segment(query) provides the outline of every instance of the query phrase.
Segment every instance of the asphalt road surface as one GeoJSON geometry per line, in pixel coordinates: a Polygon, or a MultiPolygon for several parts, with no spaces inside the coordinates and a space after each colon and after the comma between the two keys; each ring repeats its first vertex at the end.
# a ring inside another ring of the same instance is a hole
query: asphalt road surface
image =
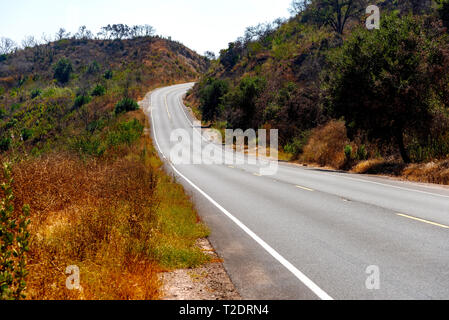
{"type": "Polygon", "coordinates": [[[201,217],[211,230],[210,241],[224,261],[225,268],[244,299],[333,299],[337,300],[368,299],[449,299],[449,189],[445,187],[405,182],[379,177],[365,176],[296,166],[289,164],[279,164],[278,172],[271,176],[260,176],[258,165],[190,164],[173,165],[170,160],[170,152],[180,141],[170,142],[170,137],[174,129],[185,129],[193,137],[200,137],[200,128],[194,126],[192,116],[182,103],[182,97],[193,84],[184,84],[155,90],[142,101],[142,106],[150,117],[154,142],[168,168],[192,196],[201,217]]]}

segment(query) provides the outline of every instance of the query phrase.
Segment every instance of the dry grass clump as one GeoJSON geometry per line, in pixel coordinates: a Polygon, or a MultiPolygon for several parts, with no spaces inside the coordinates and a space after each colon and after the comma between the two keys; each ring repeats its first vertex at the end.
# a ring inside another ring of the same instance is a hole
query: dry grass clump
{"type": "Polygon", "coordinates": [[[303,151],[302,160],[306,162],[316,163],[322,166],[331,166],[335,168],[339,168],[343,166],[345,162],[344,148],[348,143],[347,133],[344,121],[332,120],[326,124],[313,130],[308,142],[303,151]]]}
{"type": "Polygon", "coordinates": [[[380,159],[369,159],[371,160],[362,161],[358,163],[353,167],[352,171],[356,173],[365,174],[384,174],[397,176],[401,176],[406,166],[403,162],[396,161],[392,161],[380,159]]]}
{"type": "Polygon", "coordinates": [[[160,294],[158,272],[171,268],[196,266],[208,260],[207,256],[195,247],[195,240],[208,235],[206,227],[200,223],[192,204],[181,186],[177,184],[160,169],[161,164],[148,137],[142,136],[138,142],[128,148],[128,154],[115,157],[81,159],[73,154],[55,153],[16,164],[13,169],[15,200],[15,205],[19,207],[25,202],[31,206],[31,243],[28,261],[27,299],[158,299],[160,294]],[[81,290],[67,290],[65,268],[73,264],[80,268],[81,290]]]}
{"type": "Polygon", "coordinates": [[[407,167],[403,172],[403,176],[409,180],[415,181],[432,183],[441,184],[449,184],[449,160],[445,160],[438,162],[432,162],[425,164],[413,164],[407,167]]]}

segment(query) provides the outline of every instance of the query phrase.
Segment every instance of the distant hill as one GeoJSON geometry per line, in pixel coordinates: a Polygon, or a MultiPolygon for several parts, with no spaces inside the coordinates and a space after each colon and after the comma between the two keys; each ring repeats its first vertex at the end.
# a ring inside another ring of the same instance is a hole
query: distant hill
{"type": "Polygon", "coordinates": [[[213,122],[217,128],[279,128],[280,149],[295,159],[302,159],[343,168],[365,158],[389,158],[417,162],[446,158],[449,154],[449,108],[447,77],[449,43],[446,29],[449,6],[449,1],[413,0],[344,1],[338,0],[310,0],[303,6],[304,1],[296,1],[298,12],[286,21],[282,19],[248,28],[244,35],[222,50],[218,58],[187,98],[188,103],[199,110],[204,120],[213,122]],[[367,31],[365,9],[370,4],[378,4],[381,14],[381,30],[367,31]],[[324,155],[331,153],[326,145],[330,144],[339,155],[332,156],[339,161],[320,160],[315,151],[306,156],[304,150],[308,143],[315,143],[328,139],[324,146],[313,148],[309,145],[308,150],[321,150],[324,155]],[[333,134],[335,127],[340,129],[335,139],[328,137],[312,137],[320,133],[333,134]],[[329,130],[318,130],[329,123],[329,130]],[[344,19],[350,2],[348,20],[344,19]],[[342,8],[342,12],[335,12],[336,8],[342,8]],[[344,122],[337,125],[333,120],[344,122]],[[341,21],[347,22],[341,27],[341,21]]]}
{"type": "Polygon", "coordinates": [[[181,44],[161,37],[138,37],[131,39],[97,40],[70,38],[22,49],[0,56],[0,151],[9,153],[17,152],[20,156],[26,149],[34,154],[40,154],[57,146],[71,149],[67,139],[82,133],[81,129],[95,127],[97,123],[109,118],[117,103],[125,98],[138,99],[151,88],[178,82],[194,81],[207,69],[208,60],[181,44]]]}

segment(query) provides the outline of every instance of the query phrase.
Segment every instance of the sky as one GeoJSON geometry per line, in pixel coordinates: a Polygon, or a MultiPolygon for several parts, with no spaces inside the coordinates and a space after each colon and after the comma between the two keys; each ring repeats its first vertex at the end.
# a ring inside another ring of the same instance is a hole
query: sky
{"type": "Polygon", "coordinates": [[[169,36],[201,54],[208,50],[218,53],[220,49],[227,48],[228,43],[235,40],[244,33],[246,27],[273,20],[280,17],[289,17],[288,9],[292,0],[157,0],[16,0],[0,0],[2,2],[0,16],[0,37],[10,38],[19,44],[27,36],[34,36],[39,39],[45,34],[53,37],[61,27],[74,34],[79,26],[86,25],[88,29],[96,34],[103,25],[121,23],[130,25],[145,24],[152,25],[156,30],[156,35],[169,36]]]}

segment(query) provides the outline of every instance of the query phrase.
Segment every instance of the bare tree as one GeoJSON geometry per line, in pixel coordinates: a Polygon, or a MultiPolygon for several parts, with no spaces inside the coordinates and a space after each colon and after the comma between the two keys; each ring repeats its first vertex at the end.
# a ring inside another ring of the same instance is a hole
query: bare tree
{"type": "Polygon", "coordinates": [[[144,36],[149,37],[153,36],[154,35],[156,31],[154,27],[150,25],[145,25],[143,26],[144,36]]]}
{"type": "Polygon", "coordinates": [[[290,6],[289,11],[294,16],[306,10],[309,5],[310,5],[311,1],[312,0],[293,0],[290,6]]]}
{"type": "Polygon", "coordinates": [[[8,38],[3,37],[1,38],[0,39],[0,54],[8,54],[12,52],[17,46],[15,42],[12,40],[8,38]]]}
{"type": "Polygon", "coordinates": [[[88,30],[86,26],[80,26],[78,32],[73,36],[77,39],[82,40],[88,40],[93,38],[93,33],[89,30],[88,30]]]}
{"type": "Polygon", "coordinates": [[[38,43],[38,42],[34,36],[26,36],[22,41],[22,46],[24,49],[27,48],[31,48],[39,44],[38,43]]]}
{"type": "Polygon", "coordinates": [[[209,60],[215,60],[216,58],[216,56],[214,52],[210,51],[206,51],[204,54],[205,57],[209,60]]]}
{"type": "Polygon", "coordinates": [[[60,28],[58,32],[56,34],[56,40],[59,40],[57,41],[64,39],[66,39],[70,37],[70,33],[65,30],[67,29],[61,28],[60,28]]]}

